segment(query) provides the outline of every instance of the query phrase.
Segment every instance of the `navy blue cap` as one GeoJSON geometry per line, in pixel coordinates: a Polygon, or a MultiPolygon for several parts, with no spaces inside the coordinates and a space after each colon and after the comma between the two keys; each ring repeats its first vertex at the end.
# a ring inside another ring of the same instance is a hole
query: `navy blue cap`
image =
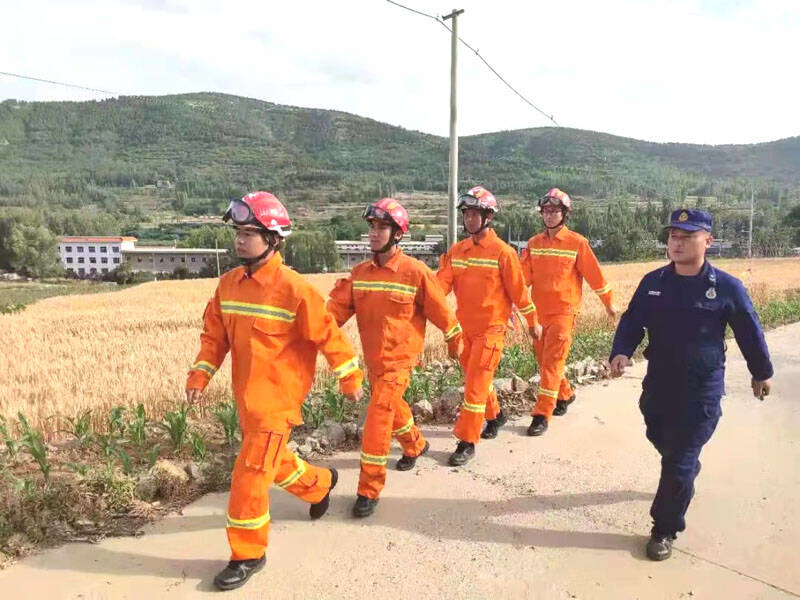
{"type": "Polygon", "coordinates": [[[670,218],[670,223],[665,228],[676,228],[691,232],[703,230],[711,233],[713,225],[713,216],[708,212],[700,210],[686,209],[680,209],[672,212],[670,218]]]}

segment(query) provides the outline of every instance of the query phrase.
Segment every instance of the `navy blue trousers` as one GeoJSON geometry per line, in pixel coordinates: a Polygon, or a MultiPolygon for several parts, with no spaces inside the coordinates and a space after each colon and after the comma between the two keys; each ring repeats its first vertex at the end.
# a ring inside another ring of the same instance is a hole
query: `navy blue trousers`
{"type": "Polygon", "coordinates": [[[701,468],[699,458],[702,448],[711,437],[721,416],[720,396],[708,397],[695,397],[688,395],[679,398],[645,391],[640,398],[640,409],[644,417],[647,438],[661,455],[661,474],[658,488],[650,511],[656,531],[668,535],[682,531],[686,528],[685,515],[694,494],[694,482],[701,468]]]}

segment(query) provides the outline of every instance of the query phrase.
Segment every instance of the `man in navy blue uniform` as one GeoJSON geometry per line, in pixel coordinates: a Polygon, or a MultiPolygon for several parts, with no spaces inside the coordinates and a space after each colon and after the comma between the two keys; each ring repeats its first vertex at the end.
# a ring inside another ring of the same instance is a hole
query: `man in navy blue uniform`
{"type": "Polygon", "coordinates": [[[654,522],[647,548],[647,556],[654,561],[669,558],[676,533],[685,530],[685,514],[694,493],[694,481],[700,470],[699,456],[703,446],[711,437],[721,415],[720,398],[724,394],[725,340],[726,325],[730,325],[752,376],[753,395],[762,399],[769,391],[773,369],[761,326],[745,288],[739,280],[711,265],[704,257],[711,243],[712,217],[708,212],[687,209],[672,212],[669,225],[668,252],[670,264],[647,274],[640,283],[617,328],[610,357],[612,377],[621,375],[648,330],[648,344],[644,354],[649,362],[639,403],[646,427],[646,436],[662,456],[660,481],[650,512],[654,522]]]}

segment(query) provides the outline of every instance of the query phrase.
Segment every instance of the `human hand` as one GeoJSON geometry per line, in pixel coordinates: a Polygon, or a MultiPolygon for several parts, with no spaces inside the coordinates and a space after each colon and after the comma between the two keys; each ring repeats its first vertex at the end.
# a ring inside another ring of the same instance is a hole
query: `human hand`
{"type": "Polygon", "coordinates": [[[347,401],[354,402],[358,402],[362,399],[364,394],[363,389],[360,387],[353,392],[344,394],[347,401]]]}
{"type": "Polygon", "coordinates": [[[463,337],[459,336],[454,342],[448,343],[448,355],[450,358],[457,359],[460,357],[464,350],[464,344],[463,337]]]}
{"type": "Polygon", "coordinates": [[[202,400],[203,390],[195,388],[191,389],[186,389],[186,401],[190,406],[194,405],[202,400]]]}
{"type": "Polygon", "coordinates": [[[752,379],[751,384],[754,396],[758,398],[763,401],[765,396],[769,396],[771,385],[771,383],[769,379],[761,381],[752,379]]]}
{"type": "Polygon", "coordinates": [[[624,374],[626,368],[632,364],[629,358],[623,354],[615,355],[610,362],[610,373],[612,377],[619,377],[624,374]]]}
{"type": "Polygon", "coordinates": [[[612,304],[611,304],[607,306],[606,305],[605,310],[607,315],[612,321],[616,321],[618,314],[617,308],[612,304]]]}
{"type": "Polygon", "coordinates": [[[529,327],[529,332],[533,340],[537,340],[541,339],[542,331],[543,329],[541,324],[537,323],[535,326],[529,327]]]}

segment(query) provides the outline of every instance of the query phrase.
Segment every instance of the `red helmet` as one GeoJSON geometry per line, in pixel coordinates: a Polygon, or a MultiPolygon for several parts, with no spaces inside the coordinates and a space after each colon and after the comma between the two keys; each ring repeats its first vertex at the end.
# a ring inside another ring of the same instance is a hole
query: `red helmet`
{"type": "Polygon", "coordinates": [[[547,204],[550,204],[564,209],[568,212],[572,212],[572,204],[569,195],[558,188],[551,188],[544,196],[539,199],[538,204],[540,208],[547,204]]]}
{"type": "Polygon", "coordinates": [[[498,213],[499,207],[495,197],[490,191],[480,186],[475,186],[466,193],[461,195],[458,200],[457,209],[462,210],[469,208],[476,208],[483,211],[488,210],[494,213],[498,213]]]}
{"type": "Polygon", "coordinates": [[[364,220],[369,221],[375,219],[392,224],[398,227],[403,233],[407,233],[409,229],[409,218],[406,210],[396,199],[387,197],[380,200],[376,203],[367,207],[362,216],[364,220]]]}
{"type": "Polygon", "coordinates": [[[232,200],[223,218],[224,223],[231,219],[236,226],[249,226],[274,232],[284,238],[291,234],[291,222],[287,210],[275,195],[261,190],[247,194],[243,198],[232,200]]]}

